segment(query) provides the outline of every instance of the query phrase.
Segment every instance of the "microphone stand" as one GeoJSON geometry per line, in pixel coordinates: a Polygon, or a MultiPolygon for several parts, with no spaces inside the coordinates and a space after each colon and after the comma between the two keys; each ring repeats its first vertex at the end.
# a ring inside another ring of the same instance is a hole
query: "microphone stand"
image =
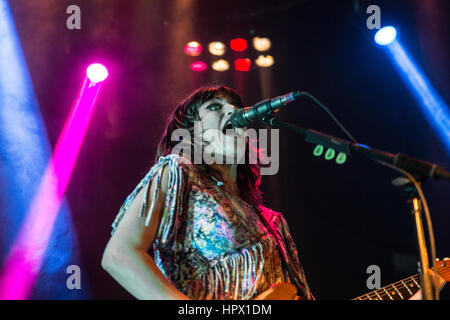
{"type": "MultiPolygon", "coordinates": [[[[306,142],[327,147],[349,155],[352,151],[364,154],[367,158],[402,172],[409,177],[408,179],[402,178],[407,183],[399,183],[407,197],[415,221],[419,255],[421,263],[421,279],[423,291],[423,300],[439,300],[439,292],[428,273],[429,267],[429,261],[421,213],[422,215],[423,204],[421,198],[417,196],[417,190],[426,177],[437,179],[444,179],[450,181],[450,172],[435,164],[420,160],[401,154],[393,154],[366,146],[355,141],[351,141],[335,137],[315,130],[303,128],[280,120],[272,117],[270,113],[258,119],[273,128],[284,128],[297,133],[304,135],[306,142]],[[413,176],[418,177],[419,183],[413,176]]],[[[436,273],[435,262],[433,258],[433,265],[436,273]]],[[[429,220],[429,230],[432,230],[431,226],[429,220]]],[[[430,239],[434,236],[430,233],[430,239]]]]}
{"type": "MultiPolygon", "coordinates": [[[[422,203],[418,195],[417,189],[410,179],[401,177],[393,180],[393,185],[402,188],[402,192],[407,198],[408,205],[409,203],[411,215],[413,215],[416,227],[416,234],[418,245],[418,250],[420,254],[421,287],[423,288],[423,296],[424,300],[432,300],[434,294],[439,295],[433,285],[433,281],[427,271],[429,268],[428,260],[429,262],[428,254],[426,247],[422,216],[422,203]]],[[[434,299],[438,299],[437,295],[434,299]]]]}

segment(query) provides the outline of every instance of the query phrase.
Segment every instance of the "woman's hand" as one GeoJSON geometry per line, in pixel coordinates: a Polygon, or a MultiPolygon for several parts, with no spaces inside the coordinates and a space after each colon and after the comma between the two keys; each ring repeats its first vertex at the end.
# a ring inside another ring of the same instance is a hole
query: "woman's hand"
{"type": "MultiPolygon", "coordinates": [[[[407,300],[422,300],[423,298],[422,293],[422,289],[417,292],[410,298],[407,300]]],[[[438,273],[438,284],[439,290],[442,290],[446,283],[445,279],[443,279],[438,273]]],[[[429,269],[428,271],[428,275],[433,282],[434,280],[434,274],[433,270],[429,269]]],[[[446,258],[443,260],[450,260],[450,258],[446,258]]]]}

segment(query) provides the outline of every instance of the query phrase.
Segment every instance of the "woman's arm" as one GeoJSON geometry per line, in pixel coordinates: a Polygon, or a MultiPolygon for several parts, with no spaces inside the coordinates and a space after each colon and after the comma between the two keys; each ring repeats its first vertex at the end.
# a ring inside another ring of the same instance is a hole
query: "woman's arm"
{"type": "MultiPolygon", "coordinates": [[[[139,215],[143,201],[145,188],[141,189],[136,196],[130,206],[126,211],[107,245],[102,258],[102,267],[131,294],[138,299],[167,300],[185,300],[189,298],[175,288],[161,272],[153,259],[147,252],[151,248],[158,230],[164,205],[164,201],[167,191],[169,170],[164,170],[162,176],[159,194],[155,204],[153,212],[149,212],[152,216],[148,227],[145,226],[145,217],[140,217],[139,215]]],[[[150,195],[156,187],[157,181],[155,178],[148,190],[150,195]]],[[[147,209],[151,205],[147,204],[147,209]]]]}

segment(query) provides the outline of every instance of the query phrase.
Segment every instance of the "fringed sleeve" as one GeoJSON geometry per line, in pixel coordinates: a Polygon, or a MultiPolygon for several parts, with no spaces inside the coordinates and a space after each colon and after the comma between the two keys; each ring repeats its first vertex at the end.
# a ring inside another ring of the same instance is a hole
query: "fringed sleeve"
{"type": "Polygon", "coordinates": [[[313,300],[315,299],[307,283],[305,274],[303,269],[299,260],[298,251],[291,235],[289,229],[288,225],[283,215],[279,212],[279,217],[282,235],[288,251],[296,270],[300,281],[301,281],[302,289],[305,298],[309,300],[313,300]]]}
{"type": "Polygon", "coordinates": [[[169,169],[169,178],[164,210],[161,220],[158,236],[163,239],[167,239],[173,228],[174,221],[174,211],[178,210],[181,205],[180,201],[181,195],[179,191],[184,183],[184,179],[181,164],[183,162],[179,156],[175,154],[171,154],[164,157],[160,157],[158,161],[149,171],[138,184],[130,195],[126,199],[121,207],[112,224],[112,230],[111,234],[113,234],[125,213],[140,190],[144,189],[144,195],[139,216],[145,218],[145,226],[149,225],[154,206],[159,195],[162,175],[164,167],[169,169]],[[152,193],[148,199],[148,190],[155,179],[157,184],[152,193]],[[150,205],[147,209],[148,200],[150,205]]]}
{"type": "Polygon", "coordinates": [[[283,258],[287,265],[292,282],[296,285],[301,292],[303,299],[311,300],[315,299],[307,283],[304,271],[299,260],[297,248],[289,231],[288,225],[285,219],[281,213],[262,206],[259,207],[260,211],[262,215],[270,225],[271,229],[274,231],[278,244],[279,249],[283,258]]]}

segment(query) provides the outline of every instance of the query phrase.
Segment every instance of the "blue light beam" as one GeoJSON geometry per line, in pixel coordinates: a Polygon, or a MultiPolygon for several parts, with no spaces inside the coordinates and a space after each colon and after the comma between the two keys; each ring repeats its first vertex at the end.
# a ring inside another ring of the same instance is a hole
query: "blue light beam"
{"type": "Polygon", "coordinates": [[[421,108],[427,120],[434,129],[439,138],[447,151],[450,155],[450,117],[449,108],[430,83],[423,71],[417,65],[397,39],[384,47],[389,54],[389,56],[404,82],[421,108]]]}

